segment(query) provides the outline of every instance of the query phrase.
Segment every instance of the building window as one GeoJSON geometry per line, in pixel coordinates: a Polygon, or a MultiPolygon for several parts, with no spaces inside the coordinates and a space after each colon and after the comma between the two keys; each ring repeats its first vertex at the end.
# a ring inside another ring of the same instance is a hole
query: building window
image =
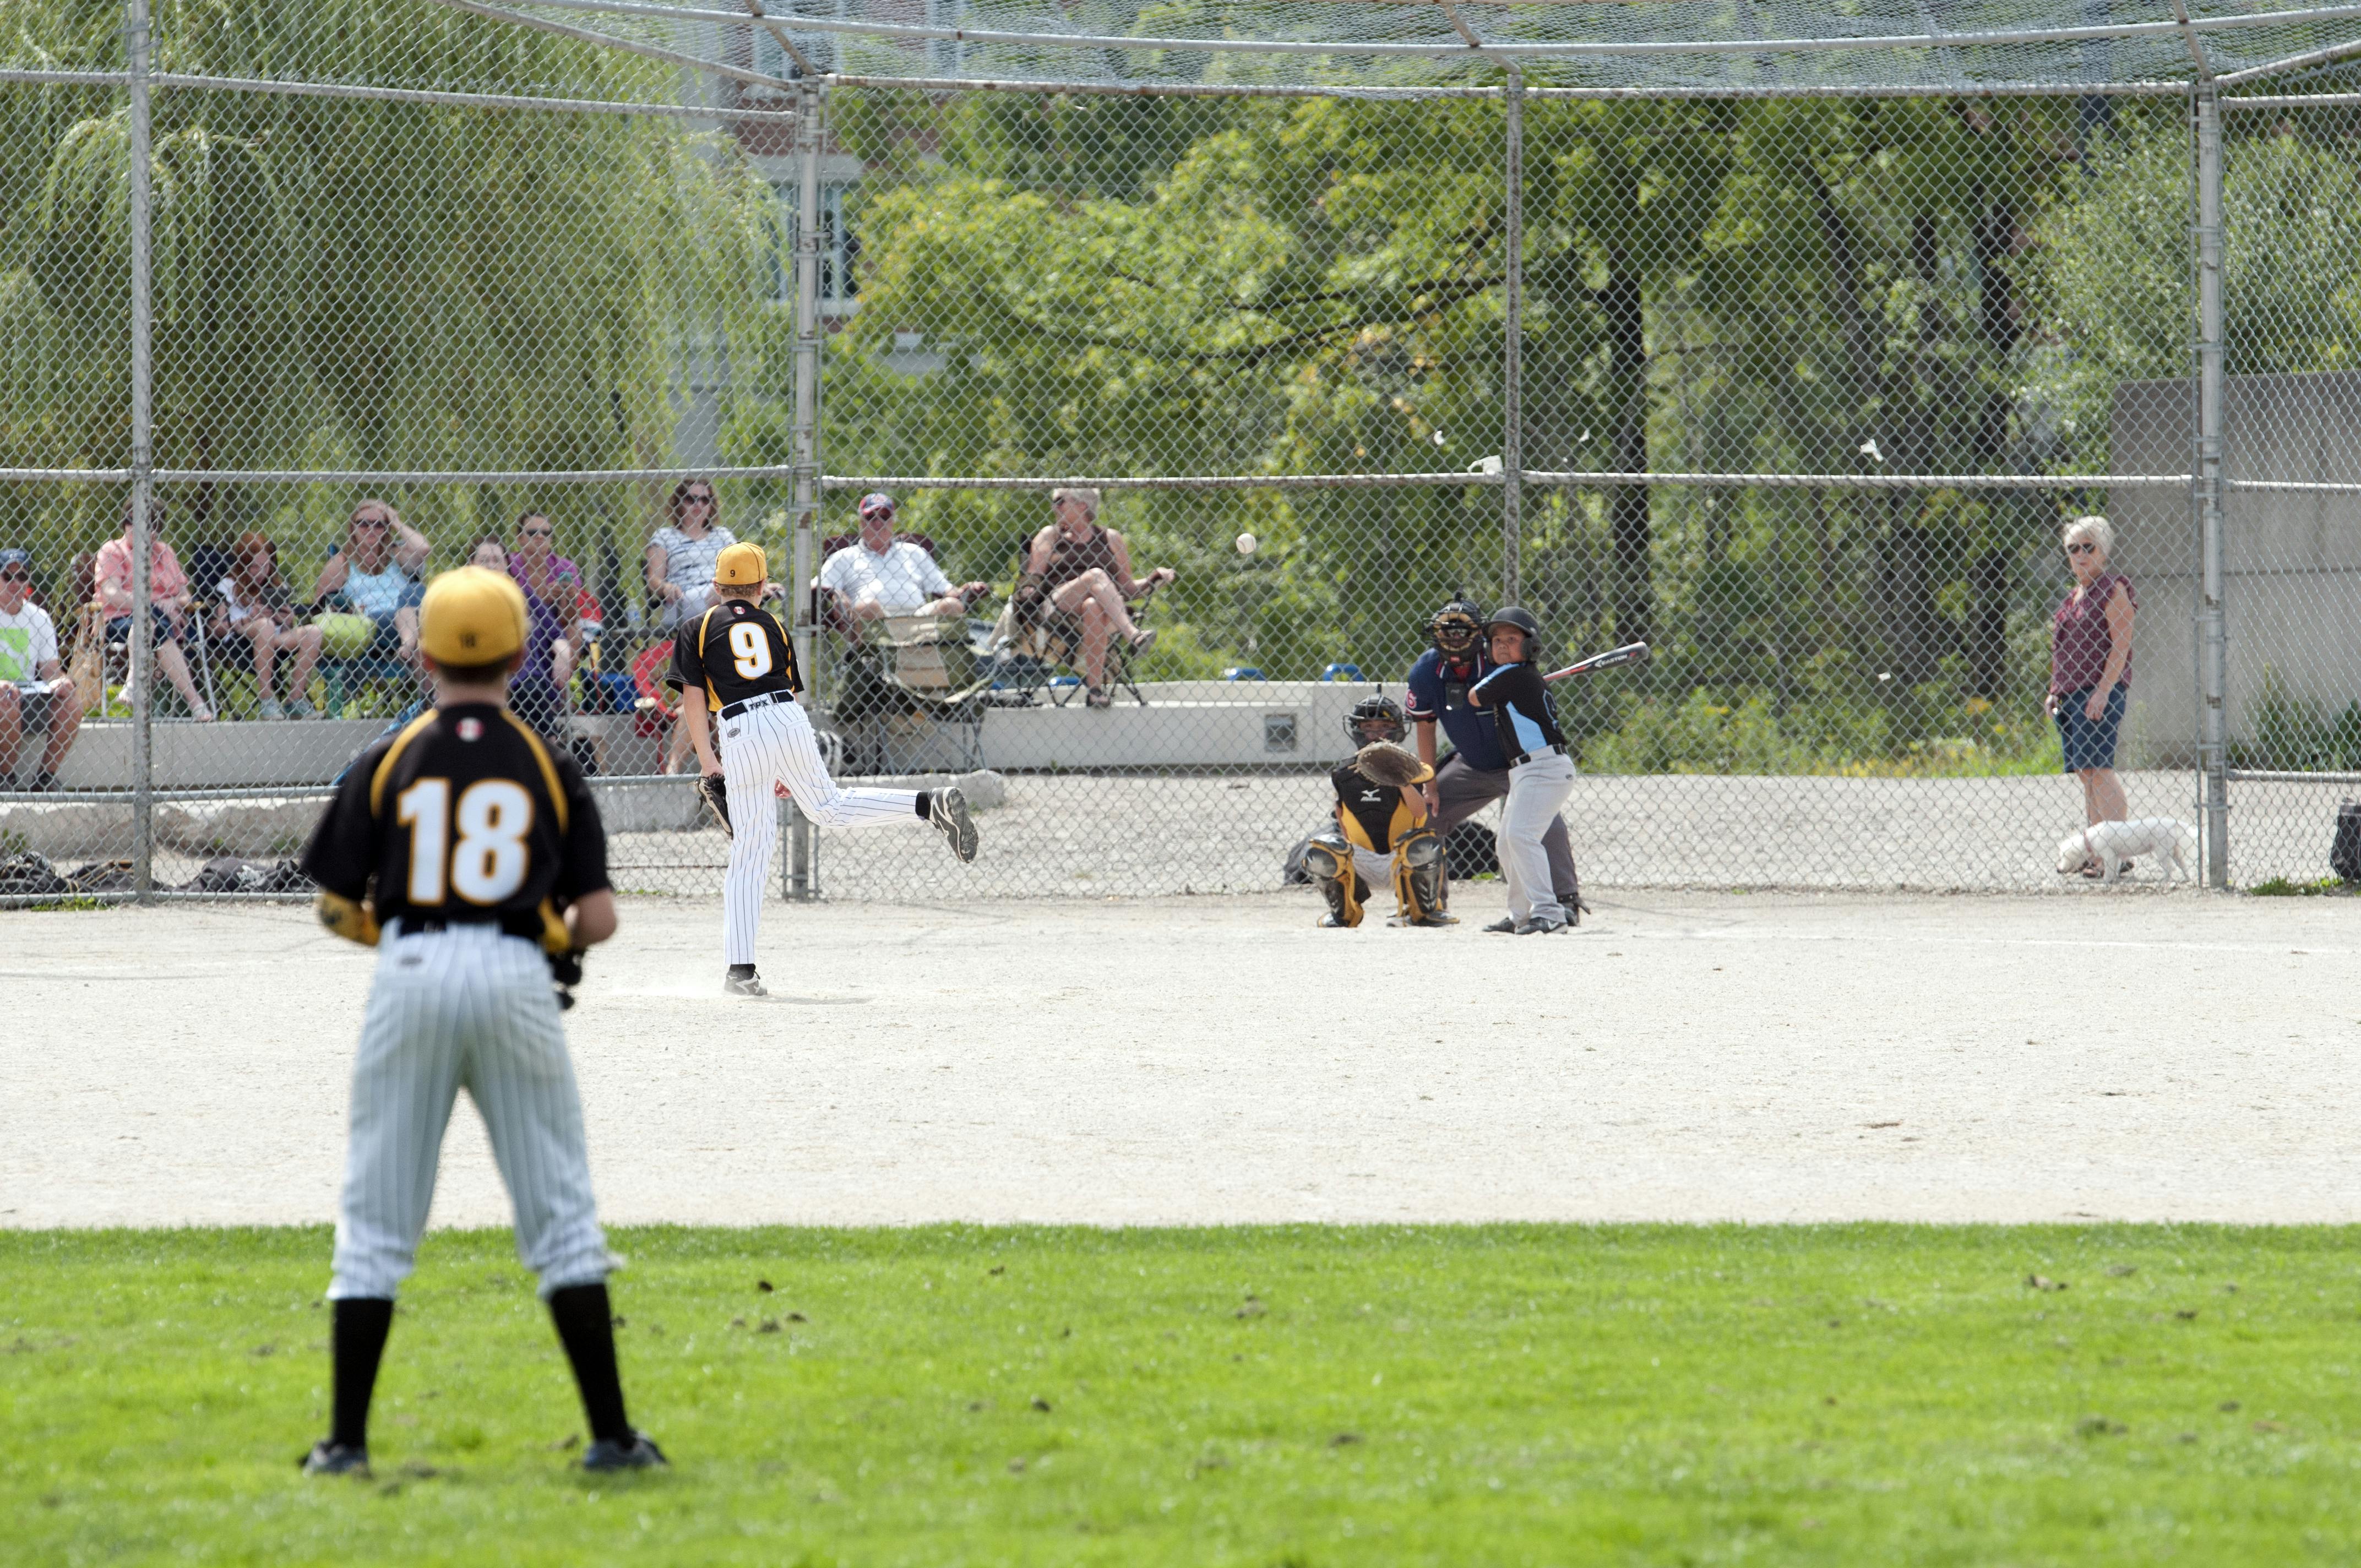
{"type": "MultiPolygon", "coordinates": [[[[845,221],[845,203],[852,187],[848,184],[824,184],[819,192],[820,236],[818,298],[822,315],[847,315],[857,308],[859,242],[845,221]]],[[[773,187],[778,240],[771,270],[771,297],[774,302],[790,307],[795,303],[795,263],[796,234],[800,206],[797,186],[784,182],[773,187]]]]}

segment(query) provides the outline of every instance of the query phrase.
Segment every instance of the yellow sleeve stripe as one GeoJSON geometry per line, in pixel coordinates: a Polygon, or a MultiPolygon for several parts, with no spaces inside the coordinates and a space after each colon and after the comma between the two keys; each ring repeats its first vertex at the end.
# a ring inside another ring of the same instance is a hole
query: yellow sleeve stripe
{"type": "Polygon", "coordinates": [[[706,647],[711,617],[719,609],[719,605],[708,608],[700,617],[697,630],[697,649],[700,671],[708,671],[703,687],[707,697],[708,711],[718,711],[721,706],[718,695],[711,685],[708,667],[706,663],[706,647]]]}
{"type": "Polygon", "coordinates": [[[404,729],[390,745],[372,775],[370,788],[370,809],[373,820],[382,816],[384,791],[399,759],[410,745],[438,716],[437,710],[430,708],[404,729]]]}
{"type": "Polygon", "coordinates": [[[502,709],[502,717],[527,743],[539,767],[551,799],[561,835],[568,830],[569,808],[567,799],[553,761],[540,736],[509,710],[502,709]]]}

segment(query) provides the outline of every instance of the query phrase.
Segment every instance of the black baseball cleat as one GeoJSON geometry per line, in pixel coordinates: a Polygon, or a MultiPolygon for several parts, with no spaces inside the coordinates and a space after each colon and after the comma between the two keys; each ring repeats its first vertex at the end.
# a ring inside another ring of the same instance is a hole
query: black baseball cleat
{"type": "Polygon", "coordinates": [[[589,1444],[580,1462],[581,1467],[588,1472],[607,1472],[668,1467],[668,1462],[656,1444],[644,1434],[634,1431],[624,1440],[600,1440],[589,1444]]]}
{"type": "Polygon", "coordinates": [[[323,1440],[315,1444],[302,1463],[302,1473],[307,1475],[355,1475],[367,1478],[371,1473],[366,1447],[356,1447],[323,1440]]]}
{"type": "Polygon", "coordinates": [[[954,786],[933,791],[929,807],[928,821],[946,834],[955,856],[964,863],[973,862],[978,851],[979,837],[970,817],[962,791],[954,786]]]}
{"type": "Polygon", "coordinates": [[[1514,927],[1514,934],[1521,936],[1556,934],[1570,929],[1570,923],[1562,921],[1531,921],[1514,927]]]}
{"type": "Polygon", "coordinates": [[[1413,917],[1399,916],[1389,918],[1389,926],[1400,927],[1434,928],[1452,926],[1459,923],[1456,918],[1444,914],[1433,913],[1413,917]]]}
{"type": "Polygon", "coordinates": [[[1499,934],[1518,934],[1521,928],[1513,916],[1504,916],[1503,918],[1482,927],[1485,932],[1499,934]]]}
{"type": "Polygon", "coordinates": [[[727,996],[763,997],[769,995],[752,965],[733,966],[725,974],[724,990],[727,996]]]}

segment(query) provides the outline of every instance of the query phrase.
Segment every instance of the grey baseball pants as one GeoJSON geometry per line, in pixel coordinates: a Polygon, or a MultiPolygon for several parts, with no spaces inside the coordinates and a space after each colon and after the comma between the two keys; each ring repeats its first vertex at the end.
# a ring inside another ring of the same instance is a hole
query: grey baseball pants
{"type": "MultiPolygon", "coordinates": [[[[1507,770],[1481,771],[1472,768],[1456,752],[1443,763],[1434,781],[1439,806],[1433,826],[1446,839],[1452,828],[1494,800],[1505,800],[1510,790],[1510,773],[1507,770]]],[[[1580,904],[1579,879],[1563,818],[1553,818],[1540,836],[1554,902],[1570,912],[1580,904]]],[[[1505,872],[1506,857],[1505,843],[1500,850],[1505,872]]]]}

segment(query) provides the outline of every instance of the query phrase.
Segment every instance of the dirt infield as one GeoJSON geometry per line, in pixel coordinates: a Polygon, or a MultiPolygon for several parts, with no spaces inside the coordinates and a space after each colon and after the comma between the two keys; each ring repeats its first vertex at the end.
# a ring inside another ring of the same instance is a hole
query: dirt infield
{"type": "MultiPolygon", "coordinates": [[[[1517,940],[1475,930],[1317,932],[1308,894],[1245,898],[940,907],[773,907],[763,935],[768,1003],[719,997],[718,905],[634,900],[571,1017],[603,1211],[615,1221],[894,1223],[942,1219],[1141,1223],[1535,1219],[2361,1220],[2361,910],[2348,901],[2200,897],[1607,896],[1579,936],[1517,940]]],[[[298,909],[182,907],[5,917],[8,1020],[0,1046],[0,1225],[303,1222],[332,1218],[342,1146],[345,1083],[372,956],[327,938],[298,909]]],[[[441,1223],[500,1223],[506,1214],[478,1120],[457,1117],[434,1213],[441,1223]]],[[[1488,894],[1462,888],[1461,914],[1490,918],[1488,894]]]]}

